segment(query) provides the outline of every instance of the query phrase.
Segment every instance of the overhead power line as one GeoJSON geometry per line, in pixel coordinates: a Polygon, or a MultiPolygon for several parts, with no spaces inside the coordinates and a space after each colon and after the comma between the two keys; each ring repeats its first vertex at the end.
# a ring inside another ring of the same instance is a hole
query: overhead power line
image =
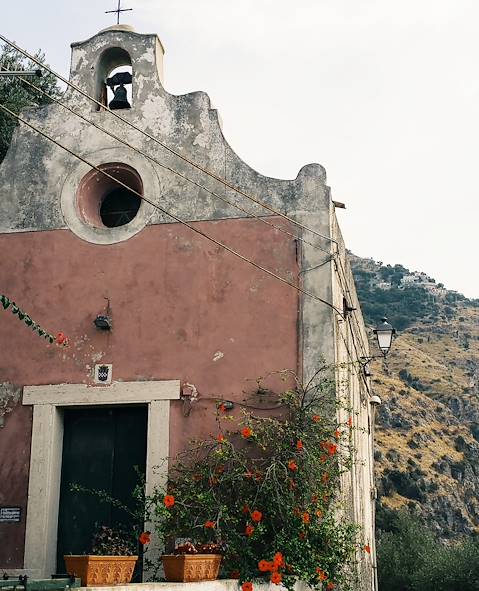
{"type": "Polygon", "coordinates": [[[158,139],[136,125],[119,115],[116,111],[111,109],[53,70],[25,50],[21,48],[4,36],[0,34],[0,39],[32,61],[36,63],[65,84],[78,92],[97,105],[102,109],[110,113],[115,117],[161,146],[169,152],[200,171],[214,179],[235,192],[243,196],[269,211],[287,220],[291,223],[317,236],[333,243],[337,244],[337,241],[329,236],[324,235],[285,214],[230,183],[213,172],[201,166],[162,142],[158,139]]]}
{"type": "Polygon", "coordinates": [[[137,196],[144,201],[181,224],[242,260],[294,289],[299,292],[329,307],[335,311],[341,316],[343,316],[342,311],[337,308],[332,304],[310,292],[305,290],[268,269],[260,265],[227,245],[207,234],[190,223],[183,220],[174,214],[163,208],[137,191],[84,158],[59,142],[4,105],[0,102],[0,109],[7,113],[40,135],[101,174],[118,184],[137,196]]]}

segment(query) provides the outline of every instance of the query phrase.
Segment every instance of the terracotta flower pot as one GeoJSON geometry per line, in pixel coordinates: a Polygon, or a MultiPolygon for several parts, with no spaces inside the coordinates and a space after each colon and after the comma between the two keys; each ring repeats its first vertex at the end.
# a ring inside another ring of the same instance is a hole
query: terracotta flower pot
{"type": "Polygon", "coordinates": [[[222,556],[215,554],[190,554],[188,555],[163,555],[162,558],[166,580],[170,582],[190,582],[217,579],[222,556]]]}
{"type": "Polygon", "coordinates": [[[106,586],[118,584],[126,584],[130,583],[138,556],[112,556],[90,555],[66,555],[64,557],[67,573],[72,576],[80,577],[82,586],[106,586]]]}

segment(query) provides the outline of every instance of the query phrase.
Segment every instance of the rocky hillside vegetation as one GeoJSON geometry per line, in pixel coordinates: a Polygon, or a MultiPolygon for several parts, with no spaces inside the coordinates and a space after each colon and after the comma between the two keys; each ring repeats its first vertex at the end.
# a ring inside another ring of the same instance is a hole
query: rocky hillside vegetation
{"type": "Polygon", "coordinates": [[[456,292],[448,290],[423,273],[412,272],[400,265],[386,266],[371,259],[362,259],[351,254],[351,262],[366,323],[373,326],[384,314],[399,331],[386,362],[379,359],[372,361],[373,389],[384,401],[378,409],[376,427],[376,482],[378,490],[378,527],[390,509],[411,508],[425,519],[443,539],[479,532],[479,300],[470,300],[456,292]]]}

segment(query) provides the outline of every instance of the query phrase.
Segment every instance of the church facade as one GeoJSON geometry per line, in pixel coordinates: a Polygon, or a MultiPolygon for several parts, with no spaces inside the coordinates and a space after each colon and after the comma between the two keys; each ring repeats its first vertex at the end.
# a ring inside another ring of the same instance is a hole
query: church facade
{"type": "Polygon", "coordinates": [[[12,314],[5,312],[0,325],[2,347],[0,398],[0,539],[9,541],[0,547],[0,569],[42,577],[61,570],[61,555],[69,551],[70,538],[82,539],[81,523],[73,528],[67,517],[78,509],[77,522],[91,522],[91,507],[78,508],[68,483],[96,468],[94,488],[107,488],[120,497],[133,481],[125,467],[136,465],[146,474],[147,491],[166,482],[167,468],[162,458],[177,454],[191,437],[207,435],[212,428],[214,401],[225,399],[239,406],[252,381],[271,372],[291,368],[306,382],[324,362],[338,365],[338,381],[347,382],[347,404],[353,408],[358,462],[344,478],[343,492],[350,517],[360,524],[364,541],[373,551],[361,560],[362,589],[375,590],[373,449],[369,378],[365,376],[359,358],[369,356],[368,341],[324,169],[316,163],[304,166],[293,181],[264,177],[241,160],[224,139],[218,113],[202,91],[174,97],[163,86],[163,46],[156,35],[138,34],[124,24],[102,31],[86,41],[72,44],[71,83],[61,100],[71,111],[56,103],[25,113],[0,170],[0,247],[4,255],[0,271],[2,291],[48,331],[68,335],[68,348],[42,341],[12,314]],[[122,121],[105,108],[109,104],[122,121]]]}

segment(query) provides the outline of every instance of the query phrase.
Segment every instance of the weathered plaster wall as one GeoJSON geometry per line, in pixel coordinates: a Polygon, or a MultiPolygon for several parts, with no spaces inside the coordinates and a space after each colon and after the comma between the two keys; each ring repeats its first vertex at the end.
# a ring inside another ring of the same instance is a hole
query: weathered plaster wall
{"type": "MultiPolygon", "coordinates": [[[[20,395],[14,403],[11,399],[8,415],[4,415],[4,422],[0,429],[0,506],[9,506],[20,507],[22,511],[22,519],[20,523],[0,523],[0,538],[3,542],[0,546],[0,566],[7,568],[21,568],[23,564],[23,556],[25,525],[25,515],[27,503],[27,488],[30,452],[31,420],[31,408],[20,405],[20,395]]],[[[2,395],[5,388],[2,387],[2,395]]],[[[14,389],[20,394],[20,390],[14,389]]]]}

